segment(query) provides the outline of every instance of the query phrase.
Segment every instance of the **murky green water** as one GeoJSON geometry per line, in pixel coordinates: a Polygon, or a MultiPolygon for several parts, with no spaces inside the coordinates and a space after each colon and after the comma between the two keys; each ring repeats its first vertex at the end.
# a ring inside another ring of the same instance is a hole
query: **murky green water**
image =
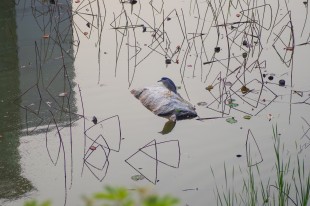
{"type": "MultiPolygon", "coordinates": [[[[24,201],[33,198],[41,200],[51,199],[55,205],[63,205],[66,199],[67,205],[81,205],[80,196],[101,190],[104,185],[119,185],[131,188],[142,186],[152,187],[158,193],[168,193],[181,198],[183,205],[216,205],[214,194],[215,185],[224,183],[224,161],[229,172],[233,167],[247,169],[246,142],[250,129],[256,141],[250,141],[252,148],[260,147],[252,150],[252,161],[260,163],[261,179],[274,178],[274,159],[272,139],[272,126],[277,124],[285,146],[284,159],[299,152],[300,158],[309,156],[308,124],[310,120],[309,103],[309,43],[309,28],[305,5],[300,2],[277,3],[273,2],[266,6],[264,1],[236,2],[229,6],[223,3],[223,10],[219,9],[219,2],[177,1],[165,2],[159,1],[139,2],[132,7],[129,3],[98,1],[76,1],[69,3],[62,1],[56,6],[48,1],[21,1],[14,4],[8,1],[0,1],[0,46],[0,205],[22,205],[24,201]],[[180,95],[195,105],[199,118],[210,118],[203,121],[193,120],[178,121],[170,133],[164,135],[160,134],[167,120],[151,113],[130,93],[131,89],[155,84],[163,76],[171,77],[179,88],[180,95]],[[293,49],[290,23],[287,10],[291,11],[295,45],[293,49]],[[147,178],[136,182],[130,178],[140,173],[147,178]],[[141,153],[139,149],[165,163],[161,164],[141,153]],[[279,86],[279,80],[285,80],[285,87],[279,86]],[[251,23],[247,18],[252,15],[256,22],[251,23]],[[224,28],[224,19],[232,24],[224,28]],[[93,115],[97,118],[98,124],[92,123],[93,115]],[[166,59],[172,59],[172,64],[166,64],[166,59]],[[215,172],[215,180],[211,172],[210,166],[215,172]],[[248,57],[242,58],[243,53],[247,53],[248,57]],[[252,116],[249,121],[244,115],[252,116]],[[217,54],[215,47],[221,47],[217,54]],[[146,26],[146,33],[141,25],[146,26]]],[[[236,172],[234,186],[238,187],[242,181],[243,174],[236,172]]],[[[310,166],[306,160],[307,171],[310,166]]]]}

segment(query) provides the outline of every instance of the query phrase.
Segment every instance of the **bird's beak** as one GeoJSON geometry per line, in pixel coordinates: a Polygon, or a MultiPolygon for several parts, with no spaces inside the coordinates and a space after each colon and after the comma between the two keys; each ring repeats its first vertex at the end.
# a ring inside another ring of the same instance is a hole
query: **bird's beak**
{"type": "Polygon", "coordinates": [[[163,81],[161,80],[157,81],[159,82],[163,81]]]}

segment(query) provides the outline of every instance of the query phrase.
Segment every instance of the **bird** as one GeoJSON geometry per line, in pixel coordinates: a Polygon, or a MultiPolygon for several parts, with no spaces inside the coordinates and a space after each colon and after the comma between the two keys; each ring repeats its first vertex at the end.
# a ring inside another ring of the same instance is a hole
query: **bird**
{"type": "Polygon", "coordinates": [[[177,89],[173,81],[170,79],[166,77],[162,77],[158,82],[162,82],[163,84],[170,92],[171,94],[171,91],[175,93],[176,95],[177,93],[176,89],[177,91],[177,89]]]}

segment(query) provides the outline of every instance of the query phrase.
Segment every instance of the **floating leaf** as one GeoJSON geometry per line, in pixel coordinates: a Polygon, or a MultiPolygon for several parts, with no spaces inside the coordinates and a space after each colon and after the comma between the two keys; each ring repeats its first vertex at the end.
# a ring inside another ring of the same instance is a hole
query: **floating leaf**
{"type": "Polygon", "coordinates": [[[211,91],[214,87],[211,85],[210,85],[206,87],[206,90],[211,91]]]}
{"type": "Polygon", "coordinates": [[[231,124],[237,123],[237,120],[233,117],[226,119],[226,123],[227,122],[231,124]]]}
{"type": "Polygon", "coordinates": [[[49,34],[45,34],[41,37],[45,39],[49,38],[49,34]]]}
{"type": "Polygon", "coordinates": [[[86,36],[87,34],[88,36],[88,32],[87,32],[82,33],[86,36]]]}
{"type": "Polygon", "coordinates": [[[170,120],[166,122],[161,132],[158,133],[161,133],[163,135],[170,133],[174,128],[176,124],[176,121],[172,121],[170,120]]]}
{"type": "Polygon", "coordinates": [[[96,148],[95,146],[90,146],[90,148],[89,149],[93,151],[97,149],[96,148]]]}
{"type": "Polygon", "coordinates": [[[134,175],[130,178],[135,181],[143,180],[145,177],[144,176],[139,174],[140,175],[134,175]]]}
{"type": "Polygon", "coordinates": [[[241,154],[237,154],[237,155],[235,156],[239,158],[243,156],[241,154]]]}
{"type": "Polygon", "coordinates": [[[249,115],[245,115],[243,118],[247,120],[250,120],[251,118],[251,116],[249,115]]]}
{"type": "Polygon", "coordinates": [[[236,104],[237,103],[229,103],[231,104],[227,104],[230,108],[234,108],[240,105],[236,104]]]}

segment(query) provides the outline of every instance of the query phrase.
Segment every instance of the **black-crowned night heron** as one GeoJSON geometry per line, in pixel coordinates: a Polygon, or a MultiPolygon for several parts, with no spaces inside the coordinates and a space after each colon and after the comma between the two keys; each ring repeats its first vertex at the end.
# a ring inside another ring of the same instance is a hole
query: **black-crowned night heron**
{"type": "Polygon", "coordinates": [[[162,82],[165,87],[171,92],[171,91],[177,94],[177,90],[176,92],[177,89],[173,81],[170,79],[166,77],[162,77],[158,82],[162,82]]]}

